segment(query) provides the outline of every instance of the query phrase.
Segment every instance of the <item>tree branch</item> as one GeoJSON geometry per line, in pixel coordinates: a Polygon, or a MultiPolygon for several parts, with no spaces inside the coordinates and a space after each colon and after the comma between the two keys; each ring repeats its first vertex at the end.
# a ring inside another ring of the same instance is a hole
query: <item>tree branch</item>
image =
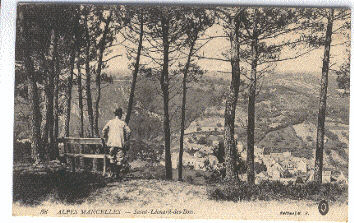
{"type": "Polygon", "coordinates": [[[118,54],[118,55],[113,56],[109,58],[108,59],[103,61],[105,63],[115,58],[122,56],[122,54],[118,54]]]}
{"type": "Polygon", "coordinates": [[[301,53],[295,56],[286,58],[273,60],[265,61],[262,62],[257,65],[260,65],[266,63],[270,63],[283,61],[295,59],[307,54],[311,52],[316,49],[318,48],[316,47],[315,47],[311,49],[307,51],[306,51],[303,53],[301,53]]]}

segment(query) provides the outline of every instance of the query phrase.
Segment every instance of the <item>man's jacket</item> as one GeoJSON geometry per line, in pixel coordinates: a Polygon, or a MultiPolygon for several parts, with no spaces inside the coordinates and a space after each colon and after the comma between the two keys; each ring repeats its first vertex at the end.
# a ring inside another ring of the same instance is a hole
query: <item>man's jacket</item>
{"type": "Polygon", "coordinates": [[[117,117],[115,117],[115,118],[109,121],[105,126],[102,131],[104,137],[106,141],[106,145],[110,147],[116,147],[123,148],[131,132],[131,131],[128,125],[122,120],[121,120],[117,117]]]}

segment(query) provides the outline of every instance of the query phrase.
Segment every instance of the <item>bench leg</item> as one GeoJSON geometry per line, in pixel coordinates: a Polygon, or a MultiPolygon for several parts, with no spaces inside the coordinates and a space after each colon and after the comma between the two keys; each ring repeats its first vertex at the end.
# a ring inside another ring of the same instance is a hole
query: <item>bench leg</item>
{"type": "Polygon", "coordinates": [[[75,157],[71,157],[71,171],[74,172],[75,172],[75,157]]]}
{"type": "MultiPolygon", "coordinates": [[[[99,160],[97,158],[93,158],[93,159],[92,163],[93,161],[92,170],[93,172],[97,172],[99,170],[98,168],[99,164],[99,160]]],[[[100,154],[99,148],[95,145],[94,144],[93,150],[93,154],[100,154]]]]}
{"type": "Polygon", "coordinates": [[[104,155],[103,160],[103,176],[107,175],[106,174],[107,163],[107,159],[106,155],[104,155]]]}
{"type": "MultiPolygon", "coordinates": [[[[97,171],[97,159],[93,158],[92,161],[92,171],[95,172],[97,171]]],[[[91,146],[93,147],[92,150],[92,154],[96,154],[96,146],[95,145],[91,146]]]]}
{"type": "MultiPolygon", "coordinates": [[[[85,168],[85,162],[83,157],[80,157],[80,168],[84,170],[85,168]]],[[[80,154],[81,154],[85,153],[84,149],[84,145],[80,145],[80,154]]]]}
{"type": "MultiPolygon", "coordinates": [[[[65,141],[64,143],[64,153],[70,153],[71,152],[70,149],[70,145],[68,145],[65,141]]],[[[67,155],[66,157],[66,163],[69,164],[70,163],[70,159],[67,155]]]]}

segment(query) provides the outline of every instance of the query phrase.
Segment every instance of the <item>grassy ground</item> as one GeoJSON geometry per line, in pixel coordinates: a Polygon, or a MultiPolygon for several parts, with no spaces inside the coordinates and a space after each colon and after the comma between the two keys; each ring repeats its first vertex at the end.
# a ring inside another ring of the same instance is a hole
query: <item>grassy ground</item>
{"type": "MultiPolygon", "coordinates": [[[[63,170],[44,173],[42,170],[35,174],[21,171],[14,171],[14,192],[13,215],[40,215],[41,211],[46,210],[48,215],[55,216],[115,217],[184,218],[216,218],[239,219],[264,219],[297,220],[305,219],[310,220],[332,220],[343,221],[347,219],[347,202],[343,200],[334,202],[329,200],[330,210],[326,216],[320,215],[317,208],[318,201],[306,200],[293,200],[287,199],[263,201],[241,201],[237,202],[211,199],[210,190],[219,186],[215,184],[207,184],[199,172],[185,169],[184,183],[175,180],[169,181],[163,180],[164,170],[162,166],[154,166],[156,167],[140,168],[131,171],[124,180],[112,182],[95,174],[87,173],[70,173],[63,170]],[[96,210],[111,210],[105,215],[92,213],[96,210]],[[113,209],[116,213],[112,214],[113,209]]],[[[176,176],[176,169],[173,174],[176,176]]]]}
{"type": "MultiPolygon", "coordinates": [[[[139,218],[143,217],[156,218],[215,218],[238,219],[260,219],[264,220],[268,219],[289,220],[327,220],[345,221],[347,218],[347,203],[330,203],[330,209],[328,214],[324,216],[320,215],[317,208],[317,202],[309,201],[296,201],[290,200],[274,201],[246,201],[238,202],[209,200],[207,193],[207,186],[198,185],[194,185],[184,182],[169,181],[150,179],[134,179],[126,181],[110,183],[94,192],[83,202],[79,204],[64,204],[51,199],[44,202],[40,205],[25,208],[18,203],[14,203],[13,208],[14,215],[38,215],[42,209],[48,210],[48,214],[54,216],[67,216],[67,214],[58,214],[62,210],[72,210],[71,216],[75,216],[98,217],[94,214],[83,214],[82,210],[112,209],[119,210],[120,214],[113,217],[135,217],[139,218]],[[186,212],[188,214],[169,214],[170,209],[174,211],[186,212]],[[295,212],[300,214],[295,216],[295,212]]],[[[112,217],[112,215],[99,215],[102,217],[112,217]]]]}

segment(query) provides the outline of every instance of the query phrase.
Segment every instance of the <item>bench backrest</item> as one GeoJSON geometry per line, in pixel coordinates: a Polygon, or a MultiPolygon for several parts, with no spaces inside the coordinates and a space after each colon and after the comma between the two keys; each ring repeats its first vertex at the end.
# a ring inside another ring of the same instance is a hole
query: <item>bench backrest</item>
{"type": "MultiPolygon", "coordinates": [[[[72,150],[70,145],[96,145],[100,145],[104,148],[106,147],[105,142],[103,138],[86,138],[68,137],[64,137],[62,138],[58,138],[57,142],[59,143],[63,143],[64,145],[64,152],[62,155],[66,158],[66,162],[71,164],[71,171],[75,173],[75,166],[76,164],[75,159],[79,157],[82,158],[89,158],[93,159],[92,169],[96,172],[98,167],[97,164],[97,159],[103,159],[103,175],[105,175],[106,171],[106,166],[107,166],[106,162],[107,156],[104,152],[104,154],[85,154],[81,149],[83,149],[83,146],[81,146],[80,150],[80,153],[76,153],[72,150]]],[[[82,168],[85,168],[85,163],[83,159],[80,163],[80,164],[82,168]]]]}
{"type": "Polygon", "coordinates": [[[59,138],[58,141],[60,143],[72,144],[83,145],[100,145],[105,146],[105,143],[103,138],[85,138],[67,137],[62,137],[64,138],[59,138]]]}

